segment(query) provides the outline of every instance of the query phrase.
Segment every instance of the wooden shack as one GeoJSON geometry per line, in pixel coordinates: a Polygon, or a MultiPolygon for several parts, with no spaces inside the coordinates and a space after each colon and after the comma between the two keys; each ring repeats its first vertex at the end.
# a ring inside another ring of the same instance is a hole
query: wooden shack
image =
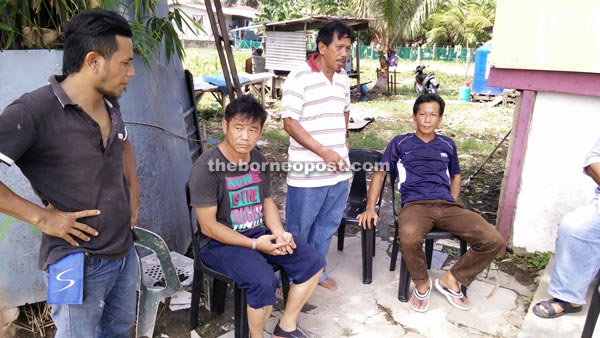
{"type": "Polygon", "coordinates": [[[334,20],[338,20],[345,23],[354,29],[356,36],[355,50],[356,52],[355,56],[349,59],[349,63],[346,68],[350,78],[356,79],[356,85],[360,85],[360,44],[358,36],[360,32],[368,29],[368,19],[362,19],[350,17],[342,17],[319,15],[311,15],[306,17],[277,22],[273,22],[264,24],[266,38],[264,47],[266,54],[265,66],[268,71],[272,71],[277,75],[273,78],[272,91],[273,96],[284,81],[286,75],[293,69],[306,61],[308,48],[309,44],[314,43],[316,38],[316,33],[321,27],[334,20]]]}

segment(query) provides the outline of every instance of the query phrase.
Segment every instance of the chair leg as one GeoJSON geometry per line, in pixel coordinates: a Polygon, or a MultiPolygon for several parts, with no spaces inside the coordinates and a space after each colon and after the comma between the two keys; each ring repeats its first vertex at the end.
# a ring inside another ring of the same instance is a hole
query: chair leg
{"type": "Polygon", "coordinates": [[[203,275],[201,271],[195,269],[193,279],[191,300],[190,323],[190,330],[195,330],[198,326],[198,315],[200,299],[200,295],[202,283],[203,275]]]}
{"type": "MultiPolygon", "coordinates": [[[[465,240],[461,239],[460,240],[460,252],[461,256],[465,254],[467,251],[467,243],[465,240]]],[[[461,285],[461,290],[465,297],[467,296],[467,288],[465,285],[461,285]]]]}
{"type": "Polygon", "coordinates": [[[289,282],[289,278],[287,273],[283,268],[281,269],[280,270],[280,274],[283,292],[284,308],[287,303],[287,300],[290,287],[289,282]]]}
{"type": "Polygon", "coordinates": [[[158,297],[158,293],[154,293],[145,286],[141,285],[139,293],[138,315],[136,329],[136,337],[150,337],[153,335],[157,314],[158,307],[161,298],[158,297]]]}
{"type": "Polygon", "coordinates": [[[401,256],[400,268],[399,279],[399,284],[398,299],[402,302],[408,302],[409,298],[410,284],[410,275],[407,269],[406,263],[401,256]]]}
{"type": "Polygon", "coordinates": [[[248,324],[247,309],[246,290],[240,289],[234,284],[234,338],[249,338],[249,329],[248,324]]]}
{"type": "Polygon", "coordinates": [[[211,303],[211,312],[219,315],[224,313],[227,294],[227,283],[216,278],[213,278],[213,288],[211,298],[212,296],[211,303]]]}
{"type": "Polygon", "coordinates": [[[396,267],[396,263],[398,258],[399,245],[398,240],[398,230],[396,226],[393,242],[392,247],[390,266],[389,271],[394,271],[396,267]]]}
{"type": "Polygon", "coordinates": [[[376,239],[375,230],[374,228],[372,239],[372,243],[373,251],[372,249],[373,257],[375,257],[376,253],[375,246],[376,248],[376,239]]]}
{"type": "Polygon", "coordinates": [[[434,240],[432,239],[425,239],[425,251],[427,267],[429,269],[431,268],[433,251],[433,244],[434,240]]]}
{"type": "Polygon", "coordinates": [[[600,284],[600,280],[598,284],[595,285],[592,297],[590,303],[581,338],[592,338],[593,334],[600,312],[600,294],[599,290],[600,284]]]}
{"type": "Polygon", "coordinates": [[[344,245],[345,230],[346,224],[342,222],[339,226],[338,229],[337,233],[338,239],[338,249],[339,251],[343,251],[344,245]]]}
{"type": "Polygon", "coordinates": [[[374,251],[375,251],[374,246],[375,228],[372,226],[370,229],[361,229],[362,264],[363,280],[363,284],[370,284],[372,281],[372,270],[374,251]]]}

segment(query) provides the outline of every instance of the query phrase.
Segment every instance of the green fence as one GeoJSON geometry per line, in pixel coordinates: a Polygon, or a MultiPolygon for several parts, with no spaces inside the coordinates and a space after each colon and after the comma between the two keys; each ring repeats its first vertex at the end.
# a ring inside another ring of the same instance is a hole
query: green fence
{"type": "MultiPolygon", "coordinates": [[[[458,46],[460,47],[434,48],[406,47],[400,47],[395,50],[399,59],[410,61],[423,60],[427,61],[429,60],[453,62],[467,62],[467,56],[472,63],[474,60],[475,52],[475,48],[465,48],[458,46]]],[[[379,59],[379,52],[377,48],[368,46],[360,46],[360,58],[379,59]]],[[[235,45],[236,49],[249,49],[261,47],[261,41],[245,40],[235,40],[235,45]]],[[[316,47],[314,43],[307,44],[307,50],[315,50],[316,47]]],[[[352,48],[352,55],[355,55],[355,48],[352,48]]]]}
{"type": "MultiPolygon", "coordinates": [[[[410,61],[423,60],[448,61],[449,62],[467,62],[467,56],[472,63],[475,55],[475,48],[430,48],[408,47],[402,47],[395,50],[399,59],[410,61]]],[[[360,46],[360,57],[364,58],[379,59],[379,53],[376,48],[368,46],[360,46]]],[[[353,56],[355,52],[353,48],[353,56]]]]}
{"type": "Polygon", "coordinates": [[[253,49],[261,47],[261,41],[251,40],[244,40],[236,39],[235,41],[235,45],[236,49],[253,49]]]}

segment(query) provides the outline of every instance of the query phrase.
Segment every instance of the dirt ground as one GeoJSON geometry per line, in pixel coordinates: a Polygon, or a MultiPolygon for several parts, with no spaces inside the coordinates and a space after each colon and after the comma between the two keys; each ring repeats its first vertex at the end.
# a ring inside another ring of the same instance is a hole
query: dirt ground
{"type": "MultiPolygon", "coordinates": [[[[461,198],[466,207],[479,213],[493,225],[496,221],[496,214],[508,145],[506,141],[491,159],[467,185],[463,186],[461,198]]],[[[54,337],[54,330],[52,324],[44,310],[44,304],[35,304],[31,306],[21,307],[21,313],[18,321],[13,324],[23,328],[15,328],[16,337],[23,338],[54,337]]],[[[189,322],[189,309],[172,312],[163,305],[159,308],[159,313],[155,328],[154,338],[179,338],[190,337],[189,322]]],[[[229,298],[225,315],[216,317],[202,307],[200,311],[200,327],[196,330],[200,337],[207,338],[215,338],[233,329],[232,310],[232,297],[229,298]]],[[[377,234],[381,238],[389,240],[393,235],[393,225],[394,220],[391,210],[391,196],[389,184],[387,184],[377,234]]],[[[275,201],[284,215],[286,187],[285,182],[285,172],[276,172],[271,175],[275,201]]],[[[497,261],[500,269],[514,276],[521,283],[525,285],[533,284],[535,276],[518,268],[510,261],[497,261]]],[[[287,146],[279,144],[267,144],[260,147],[262,152],[272,161],[285,161],[287,146]]],[[[463,179],[467,177],[477,169],[483,159],[477,159],[470,163],[462,163],[463,171],[463,179]]],[[[221,128],[219,123],[208,124],[208,134],[221,128]]],[[[359,230],[355,228],[347,227],[346,234],[350,236],[355,235],[359,230]]]]}

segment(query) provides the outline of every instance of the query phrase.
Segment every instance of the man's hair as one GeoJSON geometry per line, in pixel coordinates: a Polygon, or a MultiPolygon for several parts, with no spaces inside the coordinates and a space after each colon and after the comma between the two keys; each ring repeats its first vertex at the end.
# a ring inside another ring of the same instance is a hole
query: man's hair
{"type": "Polygon", "coordinates": [[[260,121],[261,127],[262,129],[267,118],[267,113],[259,102],[251,95],[247,94],[239,97],[230,102],[227,106],[224,113],[224,119],[229,123],[234,117],[239,115],[243,119],[248,119],[252,121],[260,121]]]}
{"type": "Polygon", "coordinates": [[[444,101],[439,95],[430,93],[426,93],[421,95],[415,100],[415,102],[413,106],[413,116],[416,116],[420,104],[425,103],[432,102],[436,102],[439,104],[440,108],[440,116],[442,116],[444,112],[445,107],[445,103],[444,101]]]}
{"type": "Polygon", "coordinates": [[[104,58],[109,59],[118,48],[118,44],[116,39],[116,35],[131,38],[133,34],[130,26],[126,19],[120,15],[114,12],[105,10],[92,10],[82,12],[74,16],[65,33],[64,40],[63,65],[62,73],[66,75],[80,71],[86,56],[90,52],[96,52],[104,58]]]}
{"type": "MultiPolygon", "coordinates": [[[[343,22],[336,20],[330,22],[321,28],[318,33],[316,40],[317,47],[320,41],[328,47],[332,42],[334,37],[334,33],[336,33],[339,40],[345,37],[349,38],[353,44],[355,40],[354,30],[343,22]]],[[[318,47],[317,50],[318,53],[318,47]]]]}

